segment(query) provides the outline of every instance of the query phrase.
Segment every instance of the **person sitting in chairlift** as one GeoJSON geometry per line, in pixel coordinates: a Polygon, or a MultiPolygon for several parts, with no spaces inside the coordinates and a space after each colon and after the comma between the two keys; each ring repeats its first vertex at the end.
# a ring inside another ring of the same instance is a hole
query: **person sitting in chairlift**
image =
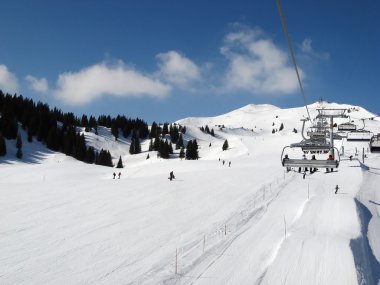
{"type": "MultiPolygon", "coordinates": [[[[284,158],[283,159],[283,166],[285,164],[285,160],[289,160],[288,154],[285,154],[284,158]]],[[[286,168],[287,172],[288,172],[292,169],[289,167],[286,168]]]]}
{"type": "MultiPolygon", "coordinates": [[[[311,174],[317,171],[317,168],[310,168],[310,172],[311,174]]],[[[315,154],[314,156],[313,154],[311,160],[316,160],[315,154]]]]}
{"type": "MultiPolygon", "coordinates": [[[[307,160],[306,156],[304,153],[302,157],[303,160],[307,160]]],[[[307,172],[308,170],[308,169],[306,166],[304,169],[304,172],[307,172]]],[[[300,174],[301,170],[301,167],[299,167],[298,171],[300,174]]]]}
{"type": "MultiPolygon", "coordinates": [[[[327,159],[328,160],[334,160],[332,155],[330,154],[327,159]]],[[[326,172],[330,172],[328,168],[326,168],[326,172]]],[[[333,172],[333,168],[331,168],[331,172],[333,172]]]]}

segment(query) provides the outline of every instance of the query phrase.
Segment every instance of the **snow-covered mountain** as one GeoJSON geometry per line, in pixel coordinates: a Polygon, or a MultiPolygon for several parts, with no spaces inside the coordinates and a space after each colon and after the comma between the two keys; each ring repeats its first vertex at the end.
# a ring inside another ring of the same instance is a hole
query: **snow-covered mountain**
{"type": "MultiPolygon", "coordinates": [[[[15,141],[7,141],[8,154],[0,159],[0,284],[380,284],[380,194],[378,187],[380,180],[380,154],[367,152],[368,142],[337,141],[336,145],[342,152],[339,171],[326,174],[323,168],[304,177],[296,171],[286,172],[280,162],[282,147],[301,140],[301,119],[307,116],[305,107],[284,109],[270,105],[249,105],[223,115],[205,118],[186,118],[176,122],[186,127],[185,140],[197,139],[200,159],[196,161],[181,160],[177,156],[167,160],[159,158],[153,153],[146,159],[149,141],[142,142],[142,154],[129,155],[129,140],[114,140],[107,128],[100,128],[97,135],[91,132],[85,133],[87,144],[99,149],[110,149],[115,162],[121,155],[125,166],[122,170],[82,163],[60,153],[48,151],[38,142],[28,143],[24,140],[24,160],[15,159],[15,141]],[[199,130],[206,125],[215,130],[215,137],[199,130]],[[121,172],[121,179],[113,179],[112,172],[121,172]],[[230,148],[223,152],[222,145],[227,139],[230,148]],[[170,171],[174,171],[175,179],[171,182],[168,177],[170,171]],[[363,165],[362,158],[363,148],[366,156],[363,165]],[[339,188],[338,194],[334,194],[337,184],[339,188]],[[278,132],[282,123],[285,129],[278,132]]],[[[310,116],[315,117],[319,108],[350,108],[349,120],[361,127],[364,119],[366,129],[376,133],[380,133],[380,120],[362,107],[332,103],[319,102],[309,105],[310,116]]],[[[349,119],[337,119],[338,124],[349,119]]]]}

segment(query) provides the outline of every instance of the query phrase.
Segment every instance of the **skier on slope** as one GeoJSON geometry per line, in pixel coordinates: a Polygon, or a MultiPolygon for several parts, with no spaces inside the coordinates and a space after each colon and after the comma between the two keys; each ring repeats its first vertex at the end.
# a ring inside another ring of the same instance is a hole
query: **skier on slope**
{"type": "Polygon", "coordinates": [[[169,175],[170,182],[171,181],[173,180],[171,179],[175,179],[175,177],[173,171],[171,171],[169,175]]]}

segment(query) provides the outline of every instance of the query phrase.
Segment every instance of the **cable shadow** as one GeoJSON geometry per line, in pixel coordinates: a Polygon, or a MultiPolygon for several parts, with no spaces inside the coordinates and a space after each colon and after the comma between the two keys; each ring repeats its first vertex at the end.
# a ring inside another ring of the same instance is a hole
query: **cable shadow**
{"type": "Polygon", "coordinates": [[[375,202],[371,200],[370,200],[367,202],[380,206],[380,203],[375,202]]]}
{"type": "Polygon", "coordinates": [[[352,251],[357,274],[358,284],[377,284],[380,279],[380,264],[375,257],[369,244],[368,235],[367,237],[368,229],[368,225],[372,217],[371,212],[361,203],[356,199],[355,200],[356,206],[361,225],[361,234],[358,238],[350,240],[350,247],[352,251]]]}

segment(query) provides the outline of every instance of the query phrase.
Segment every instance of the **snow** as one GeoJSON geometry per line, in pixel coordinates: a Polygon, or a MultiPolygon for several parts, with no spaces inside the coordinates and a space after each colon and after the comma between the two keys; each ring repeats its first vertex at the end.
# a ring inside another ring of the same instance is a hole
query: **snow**
{"type": "MultiPolygon", "coordinates": [[[[380,154],[367,153],[368,142],[336,142],[337,147],[345,146],[339,169],[335,172],[326,174],[324,169],[304,176],[295,171],[285,172],[280,163],[282,147],[301,140],[301,133],[293,133],[293,127],[301,131],[301,118],[307,116],[304,108],[281,109],[271,105],[249,105],[224,115],[207,118],[187,118],[177,122],[187,127],[184,140],[198,139],[200,160],[158,159],[153,151],[146,160],[149,141],[142,142],[143,154],[129,155],[129,140],[121,138],[116,142],[107,128],[98,128],[99,135],[84,132],[88,145],[111,150],[115,164],[121,155],[125,168],[120,170],[82,163],[62,154],[48,151],[38,142],[28,143],[23,133],[23,162],[15,158],[15,141],[7,141],[8,155],[0,160],[0,284],[380,284],[380,195],[378,188],[380,177],[380,154]],[[202,132],[199,128],[206,125],[215,130],[215,138],[202,132]],[[111,179],[114,171],[121,171],[121,179],[111,179]],[[272,135],[272,128],[278,129],[282,122],[285,129],[272,135]],[[222,151],[223,142],[228,139],[230,150],[222,151]],[[169,182],[168,175],[173,169],[176,179],[169,182]],[[362,149],[367,156],[362,164],[362,149]],[[340,185],[338,194],[334,194],[336,185],[340,185]]],[[[314,103],[309,106],[312,117],[317,114],[316,108],[352,108],[350,119],[360,126],[361,119],[375,116],[360,107],[330,103],[314,103]]],[[[380,133],[380,121],[376,118],[366,121],[366,127],[374,133],[380,133]]]]}

